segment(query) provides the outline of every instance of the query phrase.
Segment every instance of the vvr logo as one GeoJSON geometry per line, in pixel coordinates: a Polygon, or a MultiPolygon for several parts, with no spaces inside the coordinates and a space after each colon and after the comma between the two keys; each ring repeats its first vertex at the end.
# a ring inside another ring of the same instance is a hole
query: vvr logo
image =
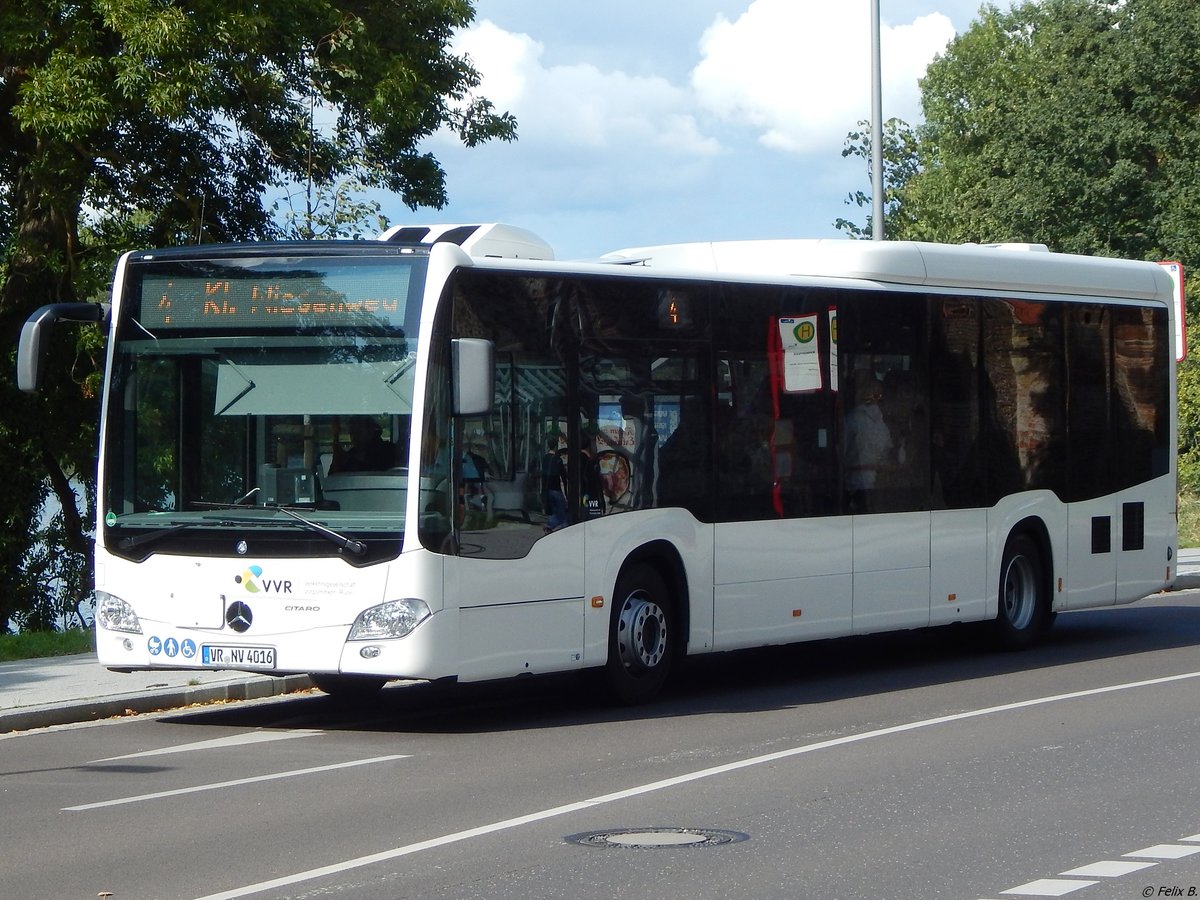
{"type": "Polygon", "coordinates": [[[262,578],[263,571],[260,566],[249,566],[241,575],[235,576],[235,583],[241,584],[248,593],[275,593],[290,594],[292,590],[292,584],[291,580],[267,579],[262,578]]]}

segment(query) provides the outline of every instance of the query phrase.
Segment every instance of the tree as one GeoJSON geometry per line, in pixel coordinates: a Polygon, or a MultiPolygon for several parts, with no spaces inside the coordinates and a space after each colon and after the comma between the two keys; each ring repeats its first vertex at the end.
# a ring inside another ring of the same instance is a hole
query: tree
{"type": "MultiPolygon", "coordinates": [[[[327,187],[350,179],[397,194],[412,208],[445,205],[445,174],[434,157],[419,150],[420,141],[443,127],[454,128],[465,145],[515,137],[515,121],[475,94],[480,77],[469,61],[447,51],[450,35],[474,17],[470,0],[270,0],[249,4],[226,0],[9,0],[0,10],[0,333],[9,349],[0,363],[0,466],[6,474],[0,493],[0,630],[14,612],[34,610],[46,586],[25,565],[43,498],[51,489],[60,501],[63,550],[90,565],[89,499],[78,505],[69,480],[80,479],[91,497],[100,342],[95,329],[82,329],[75,346],[60,338],[49,371],[61,374],[41,397],[24,397],[13,389],[12,348],[21,324],[42,303],[102,297],[116,254],[127,247],[271,237],[275,228],[262,200],[265,188],[300,182],[327,187]],[[323,130],[313,124],[317,109],[335,116],[335,125],[323,130]]],[[[76,579],[85,591],[91,578],[76,579]]]]}
{"type": "Polygon", "coordinates": [[[350,177],[329,185],[309,185],[275,201],[272,207],[273,218],[279,223],[280,235],[285,240],[312,240],[342,238],[365,239],[384,232],[389,224],[379,201],[365,196],[366,186],[360,178],[350,177]]]}
{"type": "MultiPolygon", "coordinates": [[[[893,239],[911,224],[904,204],[901,189],[914,178],[919,170],[918,141],[916,131],[905,121],[892,117],[885,122],[883,140],[884,235],[893,239]]],[[[859,120],[859,130],[848,133],[842,152],[843,158],[858,157],[865,161],[868,183],[873,179],[871,125],[867,120],[859,120]]],[[[872,217],[868,214],[866,224],[863,228],[840,216],[833,225],[855,239],[871,239],[873,235],[872,217]]],[[[860,189],[850,193],[845,202],[860,209],[873,206],[873,197],[860,189]]]]}
{"type": "Polygon", "coordinates": [[[1200,226],[1188,212],[1200,198],[1200,181],[1192,162],[1200,145],[1200,69],[1191,61],[1200,36],[1200,6],[1188,0],[1046,0],[1019,4],[1004,13],[991,6],[931,64],[921,85],[925,122],[920,131],[920,170],[901,191],[914,223],[911,236],[953,241],[1034,241],[1062,251],[1136,258],[1179,258],[1191,265],[1200,250],[1200,226]]]}

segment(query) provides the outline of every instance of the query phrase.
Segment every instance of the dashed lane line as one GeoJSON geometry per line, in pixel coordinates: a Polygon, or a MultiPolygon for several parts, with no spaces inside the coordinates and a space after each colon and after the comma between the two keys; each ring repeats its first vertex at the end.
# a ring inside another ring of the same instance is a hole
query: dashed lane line
{"type": "Polygon", "coordinates": [[[1094,880],[1085,880],[1049,878],[1034,881],[1002,892],[1003,895],[1013,895],[1039,897],[1062,897],[1081,889],[1100,883],[1094,880]]]}
{"type": "Polygon", "coordinates": [[[1165,861],[1181,859],[1200,853],[1200,832],[1188,837],[1180,838],[1178,843],[1159,844],[1124,854],[1122,860],[1104,860],[1062,872],[1058,878],[1042,878],[999,892],[1004,896],[1043,897],[1061,897],[1102,882],[1088,879],[1113,879],[1154,867],[1165,861]]]}
{"type": "Polygon", "coordinates": [[[288,730],[254,731],[242,734],[144,751],[90,761],[94,763],[103,763],[186,752],[214,749],[223,749],[231,747],[307,737],[320,736],[325,732],[312,729],[286,729],[288,730]]]}
{"type": "Polygon", "coordinates": [[[366,759],[354,760],[341,763],[256,776],[216,783],[212,783],[80,805],[63,808],[63,811],[77,812],[147,801],[274,780],[321,773],[408,758],[412,754],[397,754],[366,759]]]}

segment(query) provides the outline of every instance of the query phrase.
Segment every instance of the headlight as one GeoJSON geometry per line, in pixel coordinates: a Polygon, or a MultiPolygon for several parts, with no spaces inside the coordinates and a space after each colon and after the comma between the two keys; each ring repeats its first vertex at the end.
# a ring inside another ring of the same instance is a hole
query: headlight
{"type": "Polygon", "coordinates": [[[423,621],[431,615],[430,609],[424,601],[417,599],[403,599],[382,604],[363,611],[357,618],[350,631],[348,640],[371,640],[404,637],[410,633],[423,621]]]}
{"type": "Polygon", "coordinates": [[[142,633],[140,622],[132,606],[125,601],[115,596],[102,591],[96,591],[96,621],[102,628],[112,631],[135,633],[142,633]]]}

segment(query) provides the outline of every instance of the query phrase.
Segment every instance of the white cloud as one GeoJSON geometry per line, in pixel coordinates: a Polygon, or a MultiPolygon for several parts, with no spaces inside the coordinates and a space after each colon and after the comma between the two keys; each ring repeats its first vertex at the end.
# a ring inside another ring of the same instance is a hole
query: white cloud
{"type": "MultiPolygon", "coordinates": [[[[701,60],[692,72],[692,85],[700,104],[725,121],[748,124],[758,131],[760,142],[769,147],[794,153],[827,152],[838,145],[860,119],[870,118],[870,23],[866,1],[826,3],[821,0],[755,0],[736,21],[720,16],[701,38],[701,60]]],[[[918,79],[935,54],[954,36],[954,26],[944,14],[934,12],[897,27],[882,24],[881,42],[885,114],[915,121],[919,113],[918,79]]]]}
{"type": "Polygon", "coordinates": [[[454,52],[468,56],[484,79],[481,92],[501,109],[508,109],[523,96],[531,73],[536,74],[536,63],[543,51],[543,46],[527,35],[506,31],[487,20],[456,34],[451,47],[454,52]]]}
{"type": "Polygon", "coordinates": [[[553,145],[565,149],[609,149],[648,144],[684,156],[706,156],[719,152],[719,142],[703,134],[692,112],[693,101],[690,92],[657,75],[631,75],[618,71],[604,71],[592,64],[543,66],[544,46],[527,35],[508,32],[486,20],[457,36],[455,50],[468,56],[483,76],[480,92],[500,108],[516,115],[521,143],[553,145]]]}

